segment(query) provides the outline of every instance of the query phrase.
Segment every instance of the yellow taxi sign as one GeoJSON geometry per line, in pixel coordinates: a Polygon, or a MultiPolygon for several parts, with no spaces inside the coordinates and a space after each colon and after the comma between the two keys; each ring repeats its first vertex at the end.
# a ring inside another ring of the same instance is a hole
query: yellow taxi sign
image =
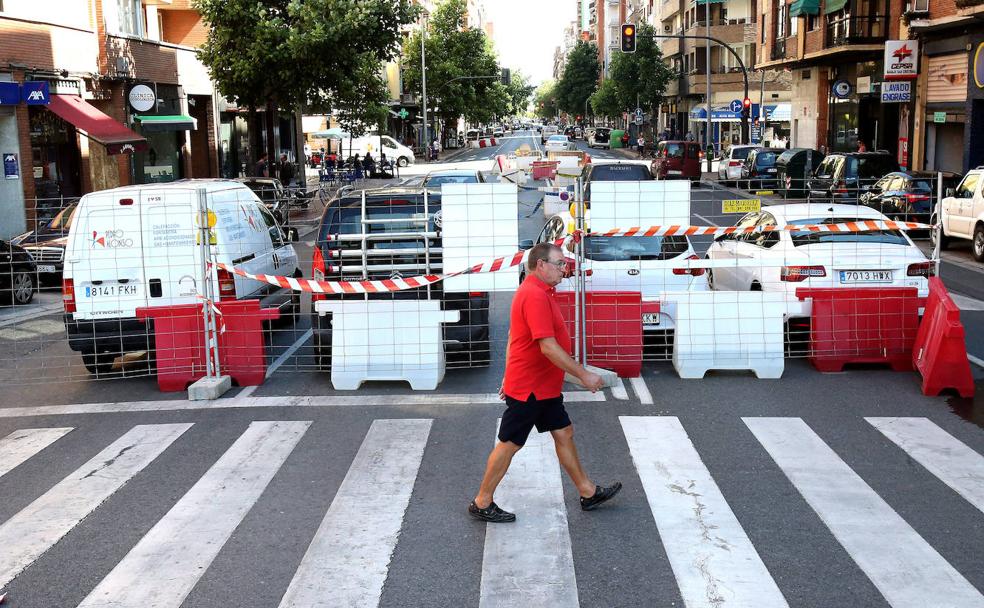
{"type": "Polygon", "coordinates": [[[761,199],[733,199],[722,201],[722,213],[743,213],[756,212],[761,210],[761,199]]]}

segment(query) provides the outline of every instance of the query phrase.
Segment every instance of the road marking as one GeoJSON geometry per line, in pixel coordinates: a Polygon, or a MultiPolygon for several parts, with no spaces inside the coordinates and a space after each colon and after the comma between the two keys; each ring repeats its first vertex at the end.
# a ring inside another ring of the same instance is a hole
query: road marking
{"type": "Polygon", "coordinates": [[[643,378],[639,377],[630,378],[630,383],[637,396],[642,404],[653,404],[653,399],[649,390],[643,378]]]}
{"type": "MultiPolygon", "coordinates": [[[[32,308],[0,319],[0,328],[7,327],[12,325],[21,323],[28,319],[33,319],[45,316],[62,311],[63,307],[61,303],[44,305],[39,308],[32,308]]],[[[64,330],[63,323],[61,329],[64,330]]]]}
{"type": "Polygon", "coordinates": [[[559,462],[550,433],[533,432],[522,449],[514,457],[507,473],[496,492],[495,500],[503,509],[518,511],[516,522],[507,524],[487,524],[482,567],[479,608],[514,608],[518,606],[542,606],[554,608],[578,607],[579,601],[559,462]]]}
{"type": "Polygon", "coordinates": [[[891,605],[897,608],[971,608],[984,606],[984,597],[965,579],[800,419],[764,418],[744,417],[743,421],[828,528],[891,605]]]}
{"type": "MultiPolygon", "coordinates": [[[[97,413],[127,413],[157,411],[186,411],[234,408],[335,407],[380,406],[410,406],[503,405],[496,392],[475,394],[407,394],[373,395],[281,396],[243,398],[235,397],[210,401],[191,401],[183,399],[148,401],[104,403],[95,403],[7,408],[0,408],[0,419],[24,417],[97,413]]],[[[589,402],[601,402],[606,400],[603,390],[593,393],[586,391],[564,391],[564,403],[589,402]]]]}
{"type": "Polygon", "coordinates": [[[611,386],[611,390],[613,398],[621,400],[625,400],[628,399],[627,391],[622,378],[618,377],[616,380],[615,384],[611,386]]]}
{"type": "MultiPolygon", "coordinates": [[[[303,335],[270,365],[266,372],[265,377],[270,378],[274,372],[286,362],[288,358],[294,354],[299,349],[313,336],[313,329],[308,329],[303,335]]],[[[258,386],[249,386],[240,391],[234,398],[244,398],[249,397],[254,393],[258,386]]]]}
{"type": "Polygon", "coordinates": [[[984,513],[984,457],[967,446],[926,418],[880,417],[868,417],[864,418],[883,434],[934,475],[984,513]]]}
{"type": "Polygon", "coordinates": [[[968,359],[973,363],[982,368],[984,368],[984,359],[979,358],[973,355],[968,354],[968,359]]]}
{"type": "Polygon", "coordinates": [[[695,213],[693,213],[694,216],[699,219],[707,223],[708,225],[718,227],[716,226],[720,226],[718,224],[706,218],[705,217],[695,213]]]}
{"type": "Polygon", "coordinates": [[[620,422],[666,552],[686,606],[788,607],[787,602],[700,457],[678,418],[619,416],[620,422]]]}
{"type": "Polygon", "coordinates": [[[180,606],[292,451],[311,423],[306,421],[262,421],[250,423],[249,427],[182,498],[150,530],[80,604],[77,608],[176,608],[180,606]]]}
{"type": "Polygon", "coordinates": [[[72,426],[61,428],[40,428],[16,430],[0,440],[0,478],[72,430],[72,426]]]}
{"type": "Polygon", "coordinates": [[[970,297],[951,292],[950,295],[951,298],[961,311],[984,311],[984,301],[970,297]]]}
{"type": "Polygon", "coordinates": [[[161,424],[157,425],[137,425],[51,489],[0,526],[0,589],[57,542],[107,499],[150,463],[192,425],[188,424],[161,424]]]}
{"type": "Polygon", "coordinates": [[[378,606],[392,554],[395,548],[422,459],[432,421],[419,419],[374,420],[279,605],[283,608],[303,608],[349,606],[378,606]]]}

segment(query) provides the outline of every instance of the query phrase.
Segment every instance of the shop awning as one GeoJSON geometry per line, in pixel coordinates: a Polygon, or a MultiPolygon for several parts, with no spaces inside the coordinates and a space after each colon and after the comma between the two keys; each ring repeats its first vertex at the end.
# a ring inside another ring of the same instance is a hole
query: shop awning
{"type": "Polygon", "coordinates": [[[847,4],[847,0],[825,0],[825,7],[824,14],[830,14],[836,12],[844,8],[847,4]]]}
{"type": "MultiPolygon", "coordinates": [[[[732,111],[729,106],[713,106],[711,112],[711,118],[712,122],[741,122],[741,113],[732,111]]],[[[689,120],[697,122],[706,121],[707,117],[707,108],[706,104],[698,104],[689,112],[689,120]]],[[[758,104],[752,104],[750,115],[750,120],[758,116],[758,104]]]]}
{"type": "Polygon", "coordinates": [[[765,107],[766,113],[766,120],[772,122],[787,122],[791,121],[792,110],[791,103],[780,103],[773,105],[768,105],[765,107]]]}
{"type": "Polygon", "coordinates": [[[142,151],[147,149],[146,139],[86,102],[80,97],[72,95],[51,94],[48,109],[83,132],[88,138],[105,146],[108,154],[112,155],[117,154],[142,151]]]}
{"type": "Polygon", "coordinates": [[[161,132],[197,130],[197,120],[187,115],[141,115],[134,118],[139,121],[144,132],[161,132]]]}
{"type": "Polygon", "coordinates": [[[820,0],[795,0],[790,4],[789,13],[789,17],[796,17],[808,15],[818,15],[820,0]]]}

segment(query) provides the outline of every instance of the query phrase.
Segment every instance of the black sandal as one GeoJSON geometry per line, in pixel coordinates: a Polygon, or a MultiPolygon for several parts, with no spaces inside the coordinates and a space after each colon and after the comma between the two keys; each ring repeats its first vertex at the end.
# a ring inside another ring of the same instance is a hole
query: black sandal
{"type": "Polygon", "coordinates": [[[483,509],[478,507],[473,500],[468,507],[469,514],[475,519],[491,523],[505,523],[514,522],[516,518],[515,514],[504,511],[493,502],[490,503],[489,506],[483,509]]]}

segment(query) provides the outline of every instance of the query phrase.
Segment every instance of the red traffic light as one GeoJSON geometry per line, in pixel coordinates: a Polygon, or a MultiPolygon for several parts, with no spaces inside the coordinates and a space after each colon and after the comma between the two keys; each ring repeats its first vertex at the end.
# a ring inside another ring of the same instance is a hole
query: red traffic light
{"type": "Polygon", "coordinates": [[[750,108],[751,106],[751,102],[750,98],[746,97],[745,97],[743,101],[743,107],[746,108],[750,108]]]}

